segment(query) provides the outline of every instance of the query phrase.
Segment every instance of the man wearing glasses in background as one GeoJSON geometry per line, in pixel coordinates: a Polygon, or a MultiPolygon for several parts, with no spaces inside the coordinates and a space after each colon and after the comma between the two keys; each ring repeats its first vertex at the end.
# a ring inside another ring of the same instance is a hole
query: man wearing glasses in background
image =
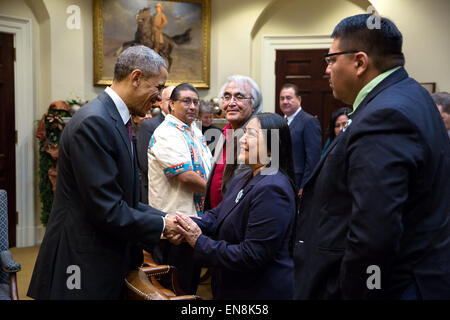
{"type": "Polygon", "coordinates": [[[205,204],[205,211],[216,207],[222,200],[222,196],[225,192],[231,179],[241,172],[251,169],[246,165],[237,163],[237,159],[240,149],[237,143],[243,134],[243,130],[251,118],[257,113],[262,112],[262,95],[259,87],[255,81],[247,76],[239,75],[233,75],[228,77],[219,94],[222,104],[222,108],[229,123],[223,129],[223,134],[216,138],[217,144],[213,145],[215,149],[213,163],[211,173],[208,179],[207,186],[205,204]]]}
{"type": "MultiPolygon", "coordinates": [[[[199,104],[198,92],[191,84],[183,83],[174,88],[170,97],[169,106],[169,113],[162,124],[158,126],[150,140],[148,152],[148,162],[149,204],[171,216],[178,212],[190,216],[198,217],[202,215],[206,183],[211,167],[212,156],[200,129],[191,124],[198,118],[199,104]]],[[[168,264],[177,267],[179,274],[180,285],[185,294],[195,294],[201,269],[196,266],[192,258],[192,248],[186,243],[176,246],[171,244],[166,240],[162,238],[157,251],[162,256],[153,256],[158,264],[168,264]]]]}
{"type": "Polygon", "coordinates": [[[353,106],[353,112],[345,128],[331,144],[304,187],[302,203],[297,226],[294,252],[295,272],[295,299],[450,299],[450,179],[450,143],[439,113],[427,91],[417,82],[409,77],[403,66],[405,62],[402,50],[402,35],[392,21],[381,17],[379,27],[368,28],[369,13],[345,18],[336,26],[332,34],[333,42],[326,58],[327,68],[334,97],[353,106]]]}

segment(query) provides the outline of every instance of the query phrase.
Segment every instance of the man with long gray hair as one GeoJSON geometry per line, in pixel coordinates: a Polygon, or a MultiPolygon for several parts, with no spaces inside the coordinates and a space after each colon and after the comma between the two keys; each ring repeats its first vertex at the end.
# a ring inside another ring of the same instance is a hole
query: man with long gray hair
{"type": "Polygon", "coordinates": [[[127,49],[119,56],[115,65],[113,84],[95,99],[84,106],[75,114],[64,129],[60,141],[58,179],[54,201],[46,231],[39,253],[28,292],[29,296],[35,299],[117,299],[121,298],[125,278],[128,272],[141,264],[143,259],[140,244],[150,247],[159,242],[162,232],[169,239],[174,226],[173,220],[165,218],[165,213],[139,202],[139,188],[136,155],[131,139],[131,115],[144,116],[155,102],[161,99],[161,92],[167,78],[167,68],[163,59],[152,50],[143,46],[135,46],[127,49]]]}
{"type": "Polygon", "coordinates": [[[225,83],[220,89],[219,94],[225,116],[229,123],[223,129],[223,135],[220,135],[216,141],[213,163],[210,175],[207,182],[207,189],[204,207],[205,211],[216,207],[222,200],[222,196],[225,192],[231,179],[242,171],[250,169],[247,165],[238,163],[237,158],[239,154],[238,142],[243,133],[243,130],[251,118],[256,114],[262,111],[262,96],[261,91],[257,83],[249,77],[241,75],[233,75],[228,77],[225,83]]]}

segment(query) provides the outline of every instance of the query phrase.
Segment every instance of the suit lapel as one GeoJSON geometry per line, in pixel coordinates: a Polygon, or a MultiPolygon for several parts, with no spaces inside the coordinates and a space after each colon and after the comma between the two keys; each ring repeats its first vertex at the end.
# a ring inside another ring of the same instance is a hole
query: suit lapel
{"type": "Polygon", "coordinates": [[[136,207],[139,201],[140,189],[139,176],[139,172],[134,168],[138,168],[137,158],[136,155],[136,151],[133,157],[133,163],[134,181],[133,185],[134,187],[134,195],[135,195],[134,199],[135,203],[134,206],[136,207]]]}
{"type": "Polygon", "coordinates": [[[214,167],[216,164],[219,160],[224,146],[226,142],[226,139],[224,135],[220,135],[218,142],[217,142],[214,154],[213,163],[214,161],[214,167]]]}
{"type": "Polygon", "coordinates": [[[320,159],[314,170],[310,176],[306,181],[304,185],[305,186],[309,181],[313,179],[313,178],[316,174],[319,171],[328,155],[334,148],[338,142],[339,140],[343,138],[343,133],[342,133],[335,137],[335,138],[331,143],[325,152],[324,156],[320,159]]]}
{"type": "Polygon", "coordinates": [[[207,180],[207,193],[205,201],[209,202],[209,193],[210,187],[216,166],[218,160],[222,152],[225,141],[224,135],[220,135],[218,142],[216,145],[215,151],[213,157],[213,161],[211,166],[211,170],[207,180]]]}
{"type": "MultiPolygon", "coordinates": [[[[128,152],[129,160],[129,166],[131,171],[129,175],[131,178],[131,190],[134,190],[133,194],[138,196],[139,192],[135,190],[136,184],[139,189],[137,173],[135,159],[136,149],[133,155],[132,149],[127,130],[119,113],[113,101],[107,93],[103,92],[98,97],[102,103],[115,123],[115,127],[119,134],[123,143],[128,152]]],[[[135,197],[133,195],[132,201],[135,201],[135,197]]]]}
{"type": "Polygon", "coordinates": [[[304,116],[305,113],[304,112],[303,107],[299,112],[294,118],[290,124],[289,127],[290,127],[292,131],[293,129],[297,124],[301,122],[301,120],[304,116]]]}
{"type": "Polygon", "coordinates": [[[403,67],[390,75],[380,83],[371,91],[369,93],[363,100],[356,110],[351,116],[352,121],[357,119],[357,118],[362,112],[372,99],[378,95],[382,91],[398,82],[403,80],[409,76],[406,71],[403,67]]]}
{"type": "Polygon", "coordinates": [[[250,192],[255,185],[265,176],[259,174],[254,177],[244,186],[246,179],[242,178],[239,182],[233,189],[229,191],[232,196],[228,201],[223,201],[223,207],[217,221],[217,229],[226,217],[232,212],[234,208],[245,202],[243,201],[250,192]]]}
{"type": "Polygon", "coordinates": [[[165,120],[165,116],[161,113],[160,114],[158,117],[159,124],[160,124],[165,120]]]}
{"type": "Polygon", "coordinates": [[[127,148],[131,163],[133,164],[133,155],[129,138],[127,130],[119,113],[113,101],[106,92],[102,92],[99,96],[99,100],[102,101],[104,105],[111,117],[115,121],[115,125],[116,129],[119,133],[126,148],[127,148]]]}

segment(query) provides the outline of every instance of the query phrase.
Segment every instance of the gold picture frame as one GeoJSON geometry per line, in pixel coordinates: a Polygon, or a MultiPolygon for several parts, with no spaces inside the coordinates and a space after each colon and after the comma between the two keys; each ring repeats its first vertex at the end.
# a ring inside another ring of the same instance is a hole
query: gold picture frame
{"type": "Polygon", "coordinates": [[[434,82],[429,82],[425,83],[419,83],[431,94],[435,93],[436,89],[436,83],[434,82]]]}
{"type": "Polygon", "coordinates": [[[187,82],[200,89],[210,87],[210,0],[184,0],[162,1],[136,0],[93,0],[93,9],[94,55],[94,86],[104,86],[111,85],[113,77],[114,65],[118,54],[130,45],[143,44],[155,49],[154,40],[153,21],[155,21],[156,5],[161,4],[166,18],[167,24],[160,35],[160,55],[164,57],[169,67],[169,76],[166,85],[176,85],[180,83],[187,82]]]}

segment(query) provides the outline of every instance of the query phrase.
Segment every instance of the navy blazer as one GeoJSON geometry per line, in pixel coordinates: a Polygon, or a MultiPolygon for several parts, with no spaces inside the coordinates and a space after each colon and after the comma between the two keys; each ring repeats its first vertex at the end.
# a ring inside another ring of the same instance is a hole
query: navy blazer
{"type": "Polygon", "coordinates": [[[163,226],[163,213],[139,202],[139,188],[136,158],[132,152],[128,133],[113,100],[104,92],[84,106],[76,113],[63,130],[60,140],[57,183],[53,205],[44,237],[37,259],[28,292],[29,296],[35,299],[119,299],[123,295],[124,279],[130,270],[134,269],[142,263],[142,250],[140,244],[151,246],[159,242],[163,226]],[[73,288],[67,285],[78,283],[74,279],[79,276],[79,287],[73,288]]]}
{"type": "Polygon", "coordinates": [[[141,179],[141,194],[140,201],[148,205],[148,148],[150,140],[154,132],[159,125],[164,121],[165,117],[161,112],[158,116],[149,119],[143,120],[140,124],[136,134],[136,141],[137,157],[139,168],[140,175],[141,179]]]}
{"type": "Polygon", "coordinates": [[[297,187],[302,188],[314,169],[320,158],[322,143],[322,138],[320,124],[316,118],[306,112],[302,109],[295,117],[289,125],[289,128],[291,133],[294,167],[297,187]]]}
{"type": "Polygon", "coordinates": [[[243,172],[235,177],[231,182],[222,202],[215,208],[205,213],[200,219],[194,219],[201,228],[203,233],[198,239],[194,248],[195,256],[202,265],[212,268],[212,289],[214,299],[292,299],[293,291],[293,262],[289,247],[295,214],[295,193],[288,179],[281,172],[271,175],[258,174],[248,182],[247,173],[243,172]]]}
{"type": "Polygon", "coordinates": [[[436,106],[427,91],[401,68],[386,78],[371,91],[351,116],[351,124],[334,139],[305,187],[297,227],[296,245],[294,250],[295,268],[295,297],[299,299],[400,299],[408,287],[417,289],[417,295],[425,299],[450,299],[450,142],[436,106]],[[380,289],[374,289],[366,284],[375,284],[378,277],[380,289]]]}

